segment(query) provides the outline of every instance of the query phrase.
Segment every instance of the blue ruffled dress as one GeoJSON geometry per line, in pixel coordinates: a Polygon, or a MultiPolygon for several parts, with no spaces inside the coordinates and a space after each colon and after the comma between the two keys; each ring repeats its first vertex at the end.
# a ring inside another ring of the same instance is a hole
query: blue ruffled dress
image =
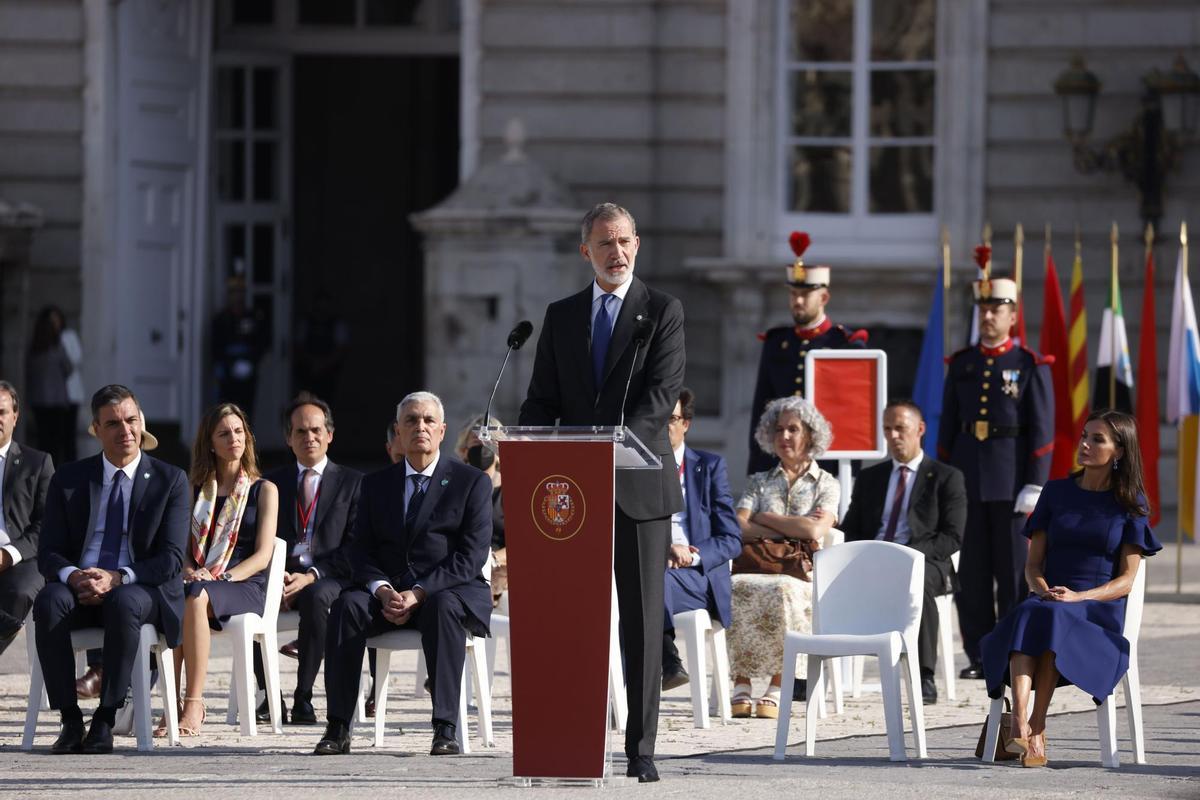
{"type": "MultiPolygon", "coordinates": [[[[1122,636],[1126,599],[1064,603],[1032,595],[1009,612],[980,643],[988,695],[999,698],[1008,679],[1009,655],[1014,651],[1036,657],[1048,650],[1054,652],[1056,666],[1061,675],[1059,685],[1073,684],[1101,703],[1112,691],[1128,669],[1129,642],[1122,636]]],[[[1079,487],[1074,477],[1047,482],[1023,532],[1029,538],[1038,530],[1046,531],[1045,578],[1049,586],[1064,586],[1079,592],[1107,583],[1116,576],[1120,549],[1126,544],[1137,545],[1147,557],[1162,549],[1145,517],[1131,514],[1118,503],[1111,491],[1090,491],[1079,487]]]]}

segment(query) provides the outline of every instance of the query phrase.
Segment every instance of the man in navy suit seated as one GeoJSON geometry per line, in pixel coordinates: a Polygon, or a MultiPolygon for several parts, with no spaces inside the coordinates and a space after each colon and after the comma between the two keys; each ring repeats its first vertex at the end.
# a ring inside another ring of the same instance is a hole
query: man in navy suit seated
{"type": "Polygon", "coordinates": [[[441,458],[439,449],[446,430],[443,404],[429,392],[416,392],[402,399],[397,412],[397,434],[404,448],[404,458],[393,466],[364,477],[349,556],[355,587],[344,590],[331,608],[326,642],[325,675],[329,724],[315,751],[319,756],[349,753],[349,724],[357,699],[362,662],[367,638],[400,628],[418,629],[429,670],[434,734],[431,755],[446,755],[460,752],[455,738],[462,673],[466,655],[466,632],[487,637],[492,607],[491,589],[482,577],[482,567],[489,556],[492,531],[492,482],[485,473],[455,458],[441,458]]]}
{"type": "Polygon", "coordinates": [[[727,476],[726,462],[722,456],[686,447],[685,438],[695,411],[694,393],[684,386],[668,422],[668,434],[679,469],[679,478],[684,496],[684,509],[673,515],[664,590],[665,612],[662,690],[667,690],[686,684],[689,680],[674,642],[674,614],[704,608],[726,628],[731,624],[731,590],[730,561],[740,553],[742,541],[727,476]]]}

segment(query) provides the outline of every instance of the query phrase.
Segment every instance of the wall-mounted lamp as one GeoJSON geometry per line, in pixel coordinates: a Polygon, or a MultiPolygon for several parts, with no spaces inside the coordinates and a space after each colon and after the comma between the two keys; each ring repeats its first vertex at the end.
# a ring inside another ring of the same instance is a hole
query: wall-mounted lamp
{"type": "Polygon", "coordinates": [[[1141,198],[1140,212],[1143,222],[1153,224],[1157,230],[1163,212],[1162,201],[1163,186],[1167,172],[1178,164],[1183,150],[1195,137],[1200,106],[1200,76],[1190,70],[1182,56],[1178,56],[1169,73],[1154,69],[1142,77],[1143,91],[1140,110],[1129,129],[1096,148],[1089,145],[1101,82],[1085,65],[1078,54],[1054,83],[1054,90],[1063,100],[1064,135],[1073,148],[1075,169],[1084,174],[1119,172],[1138,188],[1141,198]]]}

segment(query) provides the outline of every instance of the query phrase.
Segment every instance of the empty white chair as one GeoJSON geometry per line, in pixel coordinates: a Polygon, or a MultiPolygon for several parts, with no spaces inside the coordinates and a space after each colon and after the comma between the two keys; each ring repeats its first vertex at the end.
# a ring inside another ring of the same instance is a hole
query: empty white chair
{"type": "MultiPolygon", "coordinates": [[[[1143,613],[1146,577],[1146,570],[1140,561],[1133,585],[1127,599],[1123,635],[1130,644],[1128,669],[1121,682],[1124,688],[1134,763],[1146,764],[1144,733],[1141,713],[1140,678],[1137,658],[1140,627],[1143,613]]],[[[1097,709],[1098,734],[1102,766],[1110,768],[1120,767],[1116,727],[1115,690],[1097,709]]],[[[1004,700],[1003,696],[992,700],[987,723],[987,733],[983,761],[993,761],[1004,700]]]]}
{"type": "MultiPolygon", "coordinates": [[[[139,751],[153,750],[150,669],[150,658],[157,658],[159,680],[161,687],[169,744],[178,744],[177,705],[173,659],[165,640],[151,623],[140,628],[140,639],[132,676],[132,695],[134,707],[134,730],[139,751]]],[[[44,677],[36,653],[33,623],[27,625],[27,645],[30,651],[30,685],[22,746],[22,750],[31,751],[44,695],[44,677]]],[[[76,652],[103,647],[104,632],[103,628],[84,628],[71,633],[72,649],[76,652]]]]}
{"type": "Polygon", "coordinates": [[[724,723],[731,719],[730,697],[727,688],[730,682],[729,665],[726,644],[725,630],[719,621],[711,618],[706,608],[674,614],[673,619],[676,635],[683,638],[687,654],[693,710],[694,727],[705,729],[709,728],[710,698],[713,712],[724,723]],[[709,687],[707,659],[710,652],[713,666],[711,691],[709,687]]]}
{"type": "MultiPolygon", "coordinates": [[[[467,650],[460,687],[458,718],[456,722],[456,737],[463,753],[470,753],[469,736],[465,734],[468,720],[467,697],[468,677],[472,680],[476,698],[481,738],[487,747],[494,746],[491,712],[490,688],[488,684],[486,655],[477,638],[465,633],[467,650]]],[[[378,747],[383,745],[385,729],[386,705],[392,652],[411,649],[422,653],[421,635],[419,631],[408,629],[397,629],[367,639],[367,647],[376,649],[374,744],[378,747]]]]}
{"type": "MultiPolygon", "coordinates": [[[[806,756],[814,753],[818,699],[824,695],[824,659],[866,654],[879,657],[890,760],[906,761],[900,686],[906,685],[917,753],[920,758],[926,757],[925,732],[916,653],[917,637],[923,600],[924,556],[916,550],[892,543],[877,541],[858,541],[819,551],[814,557],[813,584],[813,634],[790,633],[786,634],[782,685],[789,686],[794,677],[797,656],[808,653],[808,698],[806,716],[806,756]]],[[[774,758],[781,761],[785,754],[792,702],[790,692],[782,692],[774,758]]]]}
{"type": "Polygon", "coordinates": [[[277,628],[280,602],[282,595],[284,570],[288,549],[288,543],[277,536],[268,570],[263,614],[247,613],[232,616],[224,625],[222,631],[213,631],[213,635],[227,635],[232,638],[234,659],[226,722],[237,725],[240,716],[241,735],[257,736],[257,727],[255,711],[256,682],[253,670],[253,648],[256,641],[260,644],[263,656],[267,698],[273,732],[282,733],[280,698],[279,658],[277,628]],[[247,710],[239,715],[239,709],[247,710]]]}

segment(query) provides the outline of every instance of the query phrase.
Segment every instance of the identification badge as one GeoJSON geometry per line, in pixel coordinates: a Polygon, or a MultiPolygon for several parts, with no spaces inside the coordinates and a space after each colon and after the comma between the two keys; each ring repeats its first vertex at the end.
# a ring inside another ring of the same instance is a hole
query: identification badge
{"type": "Polygon", "coordinates": [[[988,439],[990,429],[988,421],[984,420],[975,421],[975,435],[976,439],[982,442],[988,439]]]}
{"type": "Polygon", "coordinates": [[[1020,376],[1020,370],[1002,370],[1002,376],[1004,380],[1004,384],[1002,390],[1005,394],[1015,399],[1018,396],[1019,388],[1018,384],[1020,376]]]}

